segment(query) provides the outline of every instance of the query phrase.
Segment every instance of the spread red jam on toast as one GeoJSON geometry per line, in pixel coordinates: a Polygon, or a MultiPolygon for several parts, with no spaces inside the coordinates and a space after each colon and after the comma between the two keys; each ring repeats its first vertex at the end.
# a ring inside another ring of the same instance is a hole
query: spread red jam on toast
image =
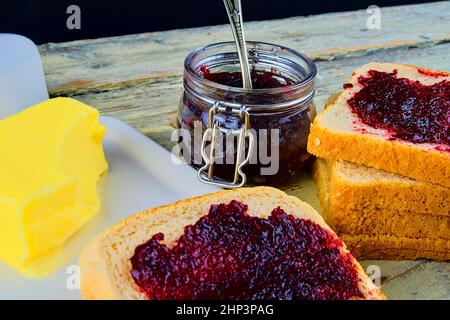
{"type": "Polygon", "coordinates": [[[164,234],[158,233],[147,242],[137,247],[131,261],[132,266],[131,275],[136,283],[149,299],[236,299],[240,300],[275,299],[346,299],[354,297],[364,297],[358,286],[360,280],[353,256],[349,253],[342,253],[343,243],[336,235],[310,220],[298,219],[279,208],[274,209],[267,219],[250,216],[247,212],[248,207],[237,201],[233,201],[228,204],[212,205],[208,214],[200,219],[195,224],[185,227],[184,233],[178,240],[174,246],[170,248],[163,244],[164,234]]]}
{"type": "MultiPolygon", "coordinates": [[[[390,139],[407,141],[413,143],[428,143],[436,145],[436,149],[442,151],[450,151],[450,81],[443,80],[432,85],[427,85],[405,78],[398,78],[396,69],[391,73],[369,70],[367,76],[359,76],[358,81],[363,87],[347,101],[351,109],[363,123],[376,129],[383,129],[390,133],[390,139]]],[[[434,78],[442,75],[433,73],[434,78]]]]}

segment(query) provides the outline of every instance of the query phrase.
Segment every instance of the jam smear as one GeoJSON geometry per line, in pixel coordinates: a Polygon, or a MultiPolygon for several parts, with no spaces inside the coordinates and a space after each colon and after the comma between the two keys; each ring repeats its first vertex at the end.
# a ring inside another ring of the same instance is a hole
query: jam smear
{"type": "Polygon", "coordinates": [[[363,88],[347,101],[351,109],[363,123],[377,129],[383,129],[388,131],[392,139],[398,139],[414,143],[426,143],[437,144],[436,150],[450,151],[450,82],[446,80],[441,81],[432,85],[427,85],[405,78],[397,78],[397,69],[390,73],[370,70],[367,77],[361,76],[357,79],[363,88]]]}
{"type": "MultiPolygon", "coordinates": [[[[251,70],[252,85],[253,89],[263,89],[278,88],[288,86],[294,83],[290,80],[274,73],[267,71],[261,71],[251,70]]],[[[224,85],[241,88],[243,87],[242,78],[241,72],[212,72],[206,68],[202,68],[202,74],[205,79],[224,85]]]]}
{"type": "Polygon", "coordinates": [[[345,299],[363,296],[358,286],[359,278],[352,254],[341,254],[342,241],[335,235],[310,220],[298,219],[279,208],[274,209],[267,220],[247,215],[247,206],[237,201],[233,201],[228,204],[212,205],[209,214],[203,217],[196,224],[185,227],[184,233],[172,248],[162,243],[165,236],[161,233],[156,234],[147,242],[137,247],[131,260],[132,268],[131,274],[136,283],[149,299],[226,299],[249,300],[272,299],[345,299]]]}

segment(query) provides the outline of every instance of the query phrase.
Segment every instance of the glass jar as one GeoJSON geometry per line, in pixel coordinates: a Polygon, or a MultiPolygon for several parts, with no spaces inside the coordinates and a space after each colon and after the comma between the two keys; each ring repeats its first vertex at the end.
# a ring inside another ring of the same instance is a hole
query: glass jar
{"type": "Polygon", "coordinates": [[[182,154],[186,161],[199,168],[199,177],[202,181],[226,187],[239,187],[245,184],[264,184],[275,185],[294,175],[304,167],[310,157],[306,149],[310,126],[315,114],[315,108],[313,102],[316,68],[314,62],[300,52],[284,47],[272,44],[257,42],[248,42],[249,59],[253,80],[259,77],[262,82],[253,89],[244,89],[236,85],[231,86],[229,81],[210,81],[212,74],[218,79],[223,77],[236,80],[236,75],[240,75],[240,66],[234,42],[224,42],[210,45],[196,50],[189,54],[185,60],[184,79],[184,92],[180,102],[177,121],[181,132],[182,154]],[[266,75],[272,81],[278,82],[279,86],[272,86],[265,81],[266,75]]]}

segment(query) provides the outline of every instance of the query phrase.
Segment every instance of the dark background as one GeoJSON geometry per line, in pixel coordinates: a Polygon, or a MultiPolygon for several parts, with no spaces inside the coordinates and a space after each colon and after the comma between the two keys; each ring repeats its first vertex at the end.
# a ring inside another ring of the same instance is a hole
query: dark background
{"type": "MultiPolygon", "coordinates": [[[[0,0],[0,32],[18,33],[28,37],[38,44],[49,42],[57,42],[155,31],[228,23],[227,18],[222,0],[131,0],[123,1],[83,0],[0,0]],[[69,16],[66,12],[67,6],[77,4],[81,10],[81,30],[69,30],[66,26],[66,21],[69,16]]],[[[432,2],[425,0],[339,0],[335,1],[325,0],[302,1],[296,0],[242,0],[245,21],[275,19],[329,12],[365,9],[370,5],[386,6],[417,3],[432,2]]]]}

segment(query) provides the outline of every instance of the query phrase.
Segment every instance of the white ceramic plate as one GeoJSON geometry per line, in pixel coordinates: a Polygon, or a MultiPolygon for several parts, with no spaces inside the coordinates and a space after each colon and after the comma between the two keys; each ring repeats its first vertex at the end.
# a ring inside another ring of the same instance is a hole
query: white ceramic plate
{"type": "Polygon", "coordinates": [[[187,198],[217,191],[218,188],[203,184],[197,180],[196,171],[186,164],[176,165],[172,162],[170,153],[155,142],[119,120],[103,117],[101,121],[108,128],[104,143],[105,153],[110,167],[108,172],[101,179],[99,183],[99,190],[102,203],[102,207],[97,216],[70,241],[66,248],[67,252],[74,253],[75,257],[67,264],[57,272],[42,280],[29,280],[24,278],[7,266],[0,262],[0,299],[81,299],[80,293],[76,286],[77,271],[76,267],[77,259],[83,245],[100,232],[117,222],[141,210],[187,198]]]}

